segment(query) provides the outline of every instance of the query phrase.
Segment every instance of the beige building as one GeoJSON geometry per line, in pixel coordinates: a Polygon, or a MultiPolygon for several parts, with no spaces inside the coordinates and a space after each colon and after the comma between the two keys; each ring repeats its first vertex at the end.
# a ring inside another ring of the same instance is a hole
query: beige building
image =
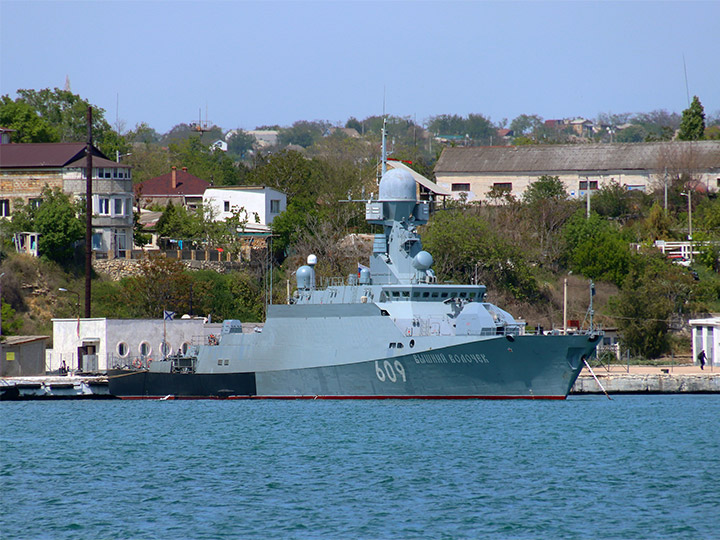
{"type": "MultiPolygon", "coordinates": [[[[10,218],[18,202],[34,204],[40,204],[42,191],[46,186],[52,189],[58,188],[72,197],[83,197],[86,192],[86,143],[38,143],[14,144],[2,143],[0,147],[0,218],[10,218]]],[[[92,190],[93,194],[93,229],[92,248],[95,256],[122,257],[128,256],[132,247],[133,207],[133,193],[130,167],[110,160],[93,146],[92,190]]]]}
{"type": "Polygon", "coordinates": [[[651,143],[536,145],[493,147],[465,147],[445,148],[435,168],[437,184],[451,191],[455,199],[465,193],[468,200],[486,200],[491,190],[504,190],[519,198],[531,183],[543,175],[559,176],[571,197],[584,197],[588,189],[597,190],[615,181],[628,189],[649,190],[656,184],[662,185],[666,172],[669,177],[685,174],[691,177],[699,189],[716,192],[720,186],[720,141],[698,141],[688,142],[675,141],[651,143]]]}

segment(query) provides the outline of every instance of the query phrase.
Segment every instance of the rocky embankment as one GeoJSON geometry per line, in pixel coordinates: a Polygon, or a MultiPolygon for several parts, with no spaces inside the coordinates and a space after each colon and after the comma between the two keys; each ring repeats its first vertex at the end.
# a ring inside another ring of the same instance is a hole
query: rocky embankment
{"type": "MultiPolygon", "coordinates": [[[[96,272],[104,274],[110,277],[113,281],[117,281],[123,278],[133,276],[139,274],[139,259],[117,259],[97,260],[93,261],[93,267],[96,272]]],[[[220,273],[224,273],[228,271],[232,268],[232,263],[213,261],[191,260],[180,260],[189,270],[213,270],[220,273]]]]}

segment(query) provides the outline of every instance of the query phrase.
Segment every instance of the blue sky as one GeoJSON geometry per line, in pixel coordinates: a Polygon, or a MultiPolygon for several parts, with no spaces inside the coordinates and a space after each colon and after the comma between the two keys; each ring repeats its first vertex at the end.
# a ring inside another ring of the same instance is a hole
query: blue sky
{"type": "Polygon", "coordinates": [[[680,112],[688,106],[683,65],[684,54],[690,95],[698,95],[708,114],[720,114],[720,2],[383,2],[107,1],[64,1],[0,0],[0,93],[14,96],[17,88],[62,88],[68,75],[72,91],[106,110],[106,118],[113,124],[117,116],[129,130],[143,120],[162,133],[179,123],[196,121],[199,115],[224,128],[251,129],[262,124],[288,125],[297,120],[328,120],[335,123],[382,113],[384,94],[388,114],[414,117],[420,124],[433,115],[481,113],[496,121],[525,113],[550,118],[581,116],[595,118],[599,112],[647,112],[658,109],[680,112]]]}

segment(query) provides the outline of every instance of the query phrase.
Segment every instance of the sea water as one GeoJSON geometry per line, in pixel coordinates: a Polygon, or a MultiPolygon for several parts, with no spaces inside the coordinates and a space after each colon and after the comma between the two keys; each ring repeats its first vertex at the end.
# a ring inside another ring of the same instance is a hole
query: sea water
{"type": "Polygon", "coordinates": [[[36,539],[453,538],[720,538],[720,396],[667,396],[573,397],[565,401],[99,401],[0,403],[0,538],[36,539]]]}

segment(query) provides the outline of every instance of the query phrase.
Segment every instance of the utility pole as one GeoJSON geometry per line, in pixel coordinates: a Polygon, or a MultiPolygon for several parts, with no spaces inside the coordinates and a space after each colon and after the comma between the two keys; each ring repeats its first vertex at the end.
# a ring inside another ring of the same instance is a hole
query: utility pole
{"type": "Polygon", "coordinates": [[[92,107],[88,105],[87,114],[87,136],[86,159],[86,214],[85,269],[85,318],[91,318],[91,285],[92,263],[92,176],[93,172],[92,155],[92,107]]]}

